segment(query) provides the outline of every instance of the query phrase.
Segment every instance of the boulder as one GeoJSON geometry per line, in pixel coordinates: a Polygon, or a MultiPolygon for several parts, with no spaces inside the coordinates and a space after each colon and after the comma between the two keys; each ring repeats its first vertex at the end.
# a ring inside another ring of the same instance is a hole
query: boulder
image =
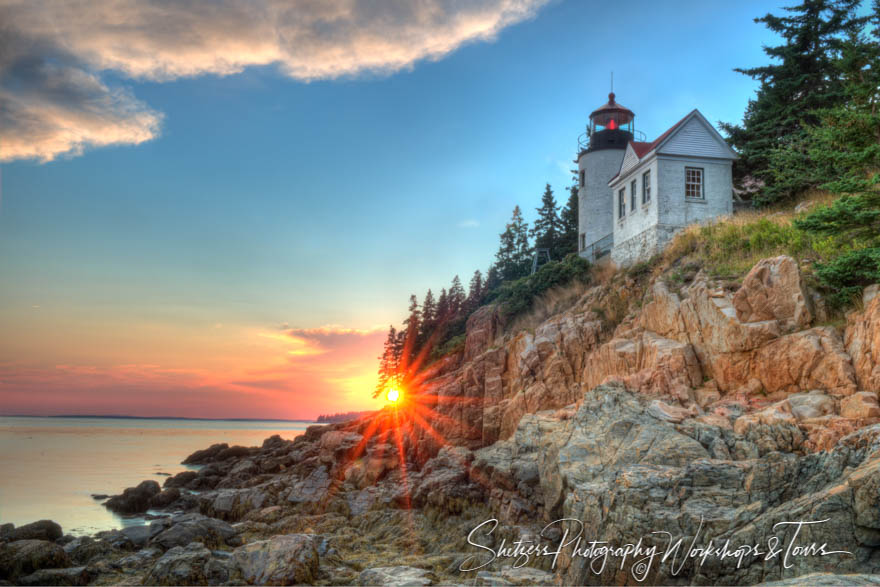
{"type": "Polygon", "coordinates": [[[87,565],[96,560],[108,557],[119,552],[111,543],[105,540],[96,539],[86,536],[82,536],[74,539],[63,546],[64,551],[69,555],[73,562],[79,565],[87,565]]]}
{"type": "Polygon", "coordinates": [[[218,443],[210,446],[209,448],[196,451],[184,459],[183,464],[204,464],[216,460],[219,454],[229,448],[228,443],[218,443]]]}
{"type": "Polygon", "coordinates": [[[142,481],[137,487],[125,489],[122,494],[111,497],[104,505],[111,510],[121,514],[136,514],[145,512],[150,506],[151,499],[155,496],[160,493],[161,489],[158,483],[152,480],[142,481]]]}
{"type": "Polygon", "coordinates": [[[186,487],[200,476],[197,471],[184,471],[166,479],[163,485],[167,488],[176,487],[186,487]]]}
{"type": "Polygon", "coordinates": [[[866,296],[869,300],[862,312],[853,312],[847,316],[847,325],[845,333],[845,344],[847,352],[851,356],[857,382],[860,389],[876,392],[880,392],[880,294],[872,297],[866,296]]]}
{"type": "Polygon", "coordinates": [[[522,567],[516,568],[512,566],[507,566],[502,568],[499,572],[479,571],[474,581],[475,585],[495,586],[500,585],[527,586],[533,586],[555,585],[554,574],[539,569],[528,567],[522,567]]]}
{"type": "Polygon", "coordinates": [[[761,382],[764,389],[770,393],[779,392],[794,393],[816,389],[820,389],[836,396],[845,396],[855,392],[857,388],[855,375],[850,357],[846,352],[840,337],[832,327],[818,327],[784,336],[767,344],[756,351],[749,364],[752,376],[761,382]]]}
{"type": "Polygon", "coordinates": [[[846,418],[861,419],[880,418],[880,403],[876,392],[861,391],[854,394],[841,400],[840,415],[846,418]]]}
{"type": "Polygon", "coordinates": [[[168,487],[159,493],[151,497],[149,504],[149,508],[157,508],[159,509],[167,507],[176,501],[181,497],[181,491],[176,487],[168,487]]]}
{"type": "Polygon", "coordinates": [[[59,569],[42,569],[18,579],[18,585],[29,585],[38,586],[42,585],[59,586],[83,586],[88,585],[92,575],[90,571],[84,566],[59,569]]]}
{"type": "Polygon", "coordinates": [[[132,548],[139,549],[146,545],[151,536],[150,527],[145,525],[136,525],[123,528],[121,532],[129,541],[132,548]]]}
{"type": "Polygon", "coordinates": [[[807,294],[797,262],[793,258],[784,255],[778,257],[760,260],[750,271],[745,278],[742,285],[733,298],[733,305],[736,310],[737,316],[742,322],[756,322],[770,320],[778,320],[785,330],[791,331],[806,328],[812,321],[811,297],[807,294]]]}
{"type": "Polygon", "coordinates": [[[201,543],[212,547],[224,545],[237,535],[237,531],[226,522],[195,513],[191,513],[173,517],[171,526],[155,535],[150,542],[163,548],[168,549],[178,546],[185,546],[194,542],[201,543]]]}
{"type": "Polygon", "coordinates": [[[434,581],[434,577],[432,571],[409,566],[392,566],[388,567],[382,567],[370,568],[362,571],[358,577],[358,585],[397,586],[412,586],[414,587],[432,585],[434,581]]]}
{"type": "Polygon", "coordinates": [[[26,540],[39,540],[54,541],[62,537],[63,534],[61,526],[55,522],[50,520],[41,520],[36,522],[31,523],[15,528],[7,535],[9,541],[26,540]]]}
{"type": "Polygon", "coordinates": [[[62,547],[52,542],[42,540],[26,539],[0,545],[0,576],[14,580],[20,577],[29,575],[39,570],[49,568],[60,568],[72,566],[72,561],[62,547]]]}
{"type": "Polygon", "coordinates": [[[232,562],[240,570],[245,581],[252,584],[269,585],[288,585],[313,583],[317,577],[319,558],[317,550],[311,537],[303,534],[274,535],[270,540],[252,542],[235,549],[232,556],[232,562]]]}
{"type": "Polygon", "coordinates": [[[185,547],[177,546],[169,550],[155,562],[142,582],[146,585],[193,585],[216,584],[226,582],[229,577],[229,570],[227,565],[213,558],[211,552],[201,544],[193,543],[185,547]]]}

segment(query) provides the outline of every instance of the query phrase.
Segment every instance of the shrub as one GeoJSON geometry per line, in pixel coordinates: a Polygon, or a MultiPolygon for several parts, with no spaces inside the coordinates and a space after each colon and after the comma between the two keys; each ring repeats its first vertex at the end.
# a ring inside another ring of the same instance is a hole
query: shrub
{"type": "Polygon", "coordinates": [[[489,301],[499,303],[503,312],[507,318],[513,317],[528,311],[532,306],[536,298],[551,288],[566,285],[576,280],[587,282],[589,278],[590,263],[575,254],[570,254],[561,261],[552,261],[545,264],[534,274],[511,282],[506,282],[489,294],[489,301]]]}
{"type": "Polygon", "coordinates": [[[831,292],[828,297],[832,305],[838,307],[847,306],[856,298],[863,287],[875,283],[880,283],[880,247],[873,247],[854,250],[839,256],[827,263],[816,265],[815,269],[816,275],[820,281],[831,292]]]}

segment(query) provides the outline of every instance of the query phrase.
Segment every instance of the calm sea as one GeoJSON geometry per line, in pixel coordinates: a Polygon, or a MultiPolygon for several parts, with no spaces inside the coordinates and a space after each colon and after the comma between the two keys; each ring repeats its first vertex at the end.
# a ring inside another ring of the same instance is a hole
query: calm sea
{"type": "Polygon", "coordinates": [[[61,525],[65,533],[82,534],[144,523],[143,518],[122,518],[106,510],[91,494],[115,494],[146,479],[155,479],[161,486],[168,475],[188,469],[179,463],[191,453],[215,443],[225,442],[231,445],[259,446],[266,437],[277,434],[289,440],[303,433],[312,422],[145,419],[111,418],[56,418],[0,417],[0,523],[13,522],[16,526],[41,519],[53,519],[61,525]]]}

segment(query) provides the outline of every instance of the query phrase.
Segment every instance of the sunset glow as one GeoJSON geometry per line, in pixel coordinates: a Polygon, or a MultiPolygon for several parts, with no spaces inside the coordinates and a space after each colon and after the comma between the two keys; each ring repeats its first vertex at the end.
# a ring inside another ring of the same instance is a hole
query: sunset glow
{"type": "Polygon", "coordinates": [[[401,397],[399,390],[395,388],[389,388],[386,393],[386,398],[388,402],[393,404],[399,401],[401,397]]]}

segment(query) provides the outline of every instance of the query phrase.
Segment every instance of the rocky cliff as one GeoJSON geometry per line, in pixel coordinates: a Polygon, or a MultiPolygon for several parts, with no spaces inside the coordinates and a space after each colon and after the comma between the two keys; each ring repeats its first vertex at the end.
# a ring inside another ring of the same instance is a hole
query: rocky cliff
{"type": "Polygon", "coordinates": [[[781,257],[760,261],[740,283],[717,282],[702,274],[620,274],[587,290],[575,304],[529,330],[506,328],[497,309],[485,306],[469,318],[465,350],[433,365],[407,404],[358,421],[313,428],[294,441],[270,438],[259,448],[215,446],[188,457],[202,468],[169,478],[164,489],[141,485],[110,501],[121,511],[165,512],[147,527],[84,538],[16,538],[16,527],[0,531],[0,574],[17,583],[73,582],[185,584],[217,583],[508,584],[753,584],[767,582],[830,584],[879,582],[880,552],[880,299],[876,286],[866,289],[862,307],[842,320],[829,319],[821,297],[810,291],[793,259],[781,257]]]}

